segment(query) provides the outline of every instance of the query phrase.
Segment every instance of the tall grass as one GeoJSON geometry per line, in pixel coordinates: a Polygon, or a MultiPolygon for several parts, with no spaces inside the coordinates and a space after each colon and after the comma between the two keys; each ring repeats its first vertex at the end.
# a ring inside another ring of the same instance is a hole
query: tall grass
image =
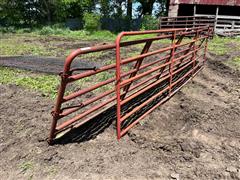
{"type": "Polygon", "coordinates": [[[70,38],[85,40],[99,40],[112,41],[115,39],[116,35],[117,34],[111,33],[112,32],[106,30],[92,31],[81,30],[73,31],[63,26],[57,25],[53,25],[55,26],[45,26],[41,28],[36,28],[32,29],[28,28],[17,29],[13,27],[3,28],[0,27],[0,33],[4,33],[27,34],[29,33],[33,35],[50,36],[61,36],[65,37],[70,38]]]}

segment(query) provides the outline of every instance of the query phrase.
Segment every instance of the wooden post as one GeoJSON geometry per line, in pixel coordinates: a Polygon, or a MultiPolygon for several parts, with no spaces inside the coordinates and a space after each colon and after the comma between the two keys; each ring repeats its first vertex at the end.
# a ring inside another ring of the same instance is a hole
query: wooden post
{"type": "Polygon", "coordinates": [[[216,32],[217,26],[218,17],[219,11],[219,6],[217,6],[216,11],[215,21],[214,26],[214,32],[216,32]]]}
{"type": "Polygon", "coordinates": [[[234,30],[235,28],[235,21],[233,19],[231,29],[234,30]]]}
{"type": "Polygon", "coordinates": [[[196,4],[195,3],[194,8],[193,17],[194,15],[193,20],[193,27],[195,27],[195,21],[196,9],[196,4]]]}
{"type": "Polygon", "coordinates": [[[194,12],[193,16],[197,15],[196,14],[196,3],[194,6],[194,12]]]}

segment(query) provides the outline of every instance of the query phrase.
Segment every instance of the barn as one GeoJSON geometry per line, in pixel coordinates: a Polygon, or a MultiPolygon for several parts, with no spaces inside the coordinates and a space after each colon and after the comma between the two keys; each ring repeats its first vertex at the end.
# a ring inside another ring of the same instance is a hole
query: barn
{"type": "Polygon", "coordinates": [[[223,31],[225,32],[236,31],[240,32],[240,0],[169,0],[168,3],[168,17],[190,16],[198,17],[201,16],[214,16],[216,20],[215,26],[215,30],[219,32],[223,31]]]}
{"type": "Polygon", "coordinates": [[[169,3],[169,8],[168,15],[169,17],[184,16],[193,16],[197,14],[218,15],[238,16],[240,17],[240,0],[170,0],[169,3]]]}

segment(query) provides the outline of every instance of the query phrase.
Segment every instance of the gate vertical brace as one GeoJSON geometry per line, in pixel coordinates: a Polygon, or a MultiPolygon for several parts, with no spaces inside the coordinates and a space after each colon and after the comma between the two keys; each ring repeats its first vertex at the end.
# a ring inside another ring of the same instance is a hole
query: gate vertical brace
{"type": "Polygon", "coordinates": [[[49,138],[48,140],[49,144],[52,144],[53,143],[53,139],[54,139],[56,135],[55,134],[56,130],[57,122],[59,118],[60,111],[63,98],[67,83],[68,75],[63,73],[63,74],[59,75],[61,76],[61,82],[58,92],[57,99],[54,109],[52,113],[53,119],[51,126],[49,138]]]}
{"type": "MultiPolygon", "coordinates": [[[[196,47],[196,40],[193,45],[194,46],[193,49],[194,51],[192,59],[193,57],[193,70],[195,68],[196,64],[196,54],[197,56],[196,47]]],[[[197,30],[196,33],[196,35],[194,39],[197,40],[199,37],[199,30],[197,30]]],[[[192,73],[193,76],[194,72],[194,70],[192,73]]]]}
{"type": "MultiPolygon", "coordinates": [[[[188,52],[192,50],[192,46],[194,45],[195,45],[195,40],[193,43],[192,41],[189,45],[189,50],[183,54],[186,55],[188,53],[190,53],[188,52]]],[[[193,39],[194,40],[198,39],[197,38],[197,32],[195,36],[193,39]]],[[[178,68],[181,64],[183,60],[180,60],[180,64],[177,65],[178,68]]],[[[196,46],[194,46],[194,47],[195,47],[196,46]]]]}
{"type": "Polygon", "coordinates": [[[173,37],[173,41],[172,48],[173,46],[171,54],[171,60],[170,60],[171,62],[169,70],[170,72],[169,89],[169,93],[168,95],[170,98],[171,94],[172,88],[173,72],[173,67],[175,54],[176,42],[175,43],[176,37],[176,31],[174,31],[173,37]]]}
{"type": "MultiPolygon", "coordinates": [[[[156,78],[158,81],[159,79],[161,76],[161,75],[165,69],[167,67],[165,66],[160,69],[160,73],[156,78]]],[[[177,42],[176,41],[176,45],[179,45],[182,41],[182,40],[185,36],[186,35],[181,35],[177,42]]],[[[171,60],[171,56],[173,49],[170,51],[170,58],[166,59],[167,60],[163,63],[166,63],[170,61],[171,60]]],[[[173,39],[174,39],[174,33],[173,35],[173,39]]],[[[172,41],[172,46],[173,44],[173,40],[172,41]]]]}
{"type": "Polygon", "coordinates": [[[117,36],[115,44],[116,42],[116,96],[117,104],[116,102],[117,108],[116,112],[117,120],[117,124],[116,122],[117,128],[117,139],[119,140],[121,137],[121,89],[120,85],[121,81],[121,66],[120,49],[120,42],[123,35],[123,33],[121,33],[117,36]]]}
{"type": "MultiPolygon", "coordinates": [[[[139,59],[138,59],[134,67],[134,68],[136,71],[132,73],[131,73],[129,78],[131,78],[135,76],[136,76],[137,72],[138,74],[139,68],[140,68],[142,63],[144,59],[144,57],[139,59]]],[[[141,54],[144,54],[148,52],[152,44],[152,41],[147,41],[143,49],[142,50],[141,54]]],[[[124,87],[123,89],[124,93],[121,97],[121,100],[123,100],[127,94],[130,87],[132,83],[131,81],[131,83],[124,87]]]]}

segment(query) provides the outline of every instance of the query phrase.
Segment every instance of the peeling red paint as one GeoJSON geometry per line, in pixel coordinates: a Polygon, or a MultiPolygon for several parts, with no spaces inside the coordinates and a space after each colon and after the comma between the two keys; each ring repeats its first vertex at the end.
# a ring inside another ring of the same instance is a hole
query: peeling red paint
{"type": "Polygon", "coordinates": [[[211,5],[223,5],[227,6],[225,5],[230,6],[240,6],[240,0],[170,0],[170,4],[196,4],[211,5]]]}

